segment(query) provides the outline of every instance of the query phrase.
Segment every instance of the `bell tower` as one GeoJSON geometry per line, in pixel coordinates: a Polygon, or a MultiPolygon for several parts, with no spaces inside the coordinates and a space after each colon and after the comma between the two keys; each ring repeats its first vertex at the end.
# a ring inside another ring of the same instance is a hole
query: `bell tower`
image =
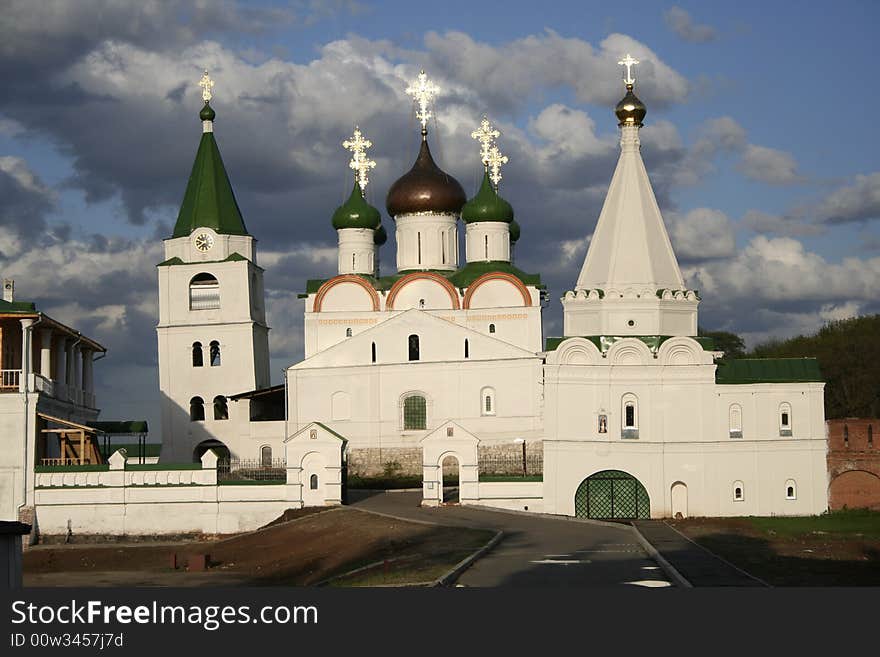
{"type": "Polygon", "coordinates": [[[228,395],[269,386],[268,327],[266,323],[262,269],[257,265],[255,240],[247,231],[213,134],[214,111],[210,105],[213,83],[206,72],[202,80],[204,106],[200,112],[203,133],[172,236],[164,241],[165,260],[158,265],[159,298],[158,349],[163,441],[161,460],[169,462],[188,462],[198,458],[200,451],[213,447],[240,454],[238,426],[250,418],[235,416],[236,412],[247,415],[247,408],[227,403],[228,395]]]}
{"type": "Polygon", "coordinates": [[[619,122],[621,153],[582,268],[574,290],[566,292],[563,298],[565,336],[608,335],[631,336],[644,335],[693,336],[697,335],[697,309],[699,298],[696,292],[686,287],[640,153],[639,133],[646,115],[646,107],[634,93],[635,80],[631,67],[639,62],[628,55],[619,64],[626,67],[626,94],[614,109],[619,122]]]}

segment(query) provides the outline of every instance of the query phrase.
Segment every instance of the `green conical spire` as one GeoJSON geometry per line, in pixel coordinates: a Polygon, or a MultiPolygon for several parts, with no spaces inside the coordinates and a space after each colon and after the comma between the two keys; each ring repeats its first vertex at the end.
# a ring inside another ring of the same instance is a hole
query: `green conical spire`
{"type": "Polygon", "coordinates": [[[366,202],[357,178],[349,199],[335,211],[332,218],[332,224],[335,229],[357,228],[366,229],[375,229],[379,227],[381,222],[381,216],[378,210],[366,202]]]}
{"type": "Polygon", "coordinates": [[[173,233],[173,238],[189,236],[197,227],[208,227],[221,234],[244,235],[248,234],[217,145],[210,127],[214,117],[214,112],[206,102],[200,113],[200,118],[208,125],[202,136],[173,233]]]}
{"type": "Polygon", "coordinates": [[[482,184],[477,194],[462,207],[461,214],[462,220],[466,223],[484,222],[491,221],[510,223],[515,216],[511,205],[499,195],[493,187],[489,177],[488,168],[484,173],[482,184]]]}

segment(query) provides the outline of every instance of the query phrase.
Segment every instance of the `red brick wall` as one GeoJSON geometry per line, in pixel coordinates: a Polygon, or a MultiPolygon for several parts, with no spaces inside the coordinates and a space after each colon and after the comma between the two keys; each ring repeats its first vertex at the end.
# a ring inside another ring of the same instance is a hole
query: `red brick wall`
{"type": "Polygon", "coordinates": [[[880,418],[847,418],[826,421],[828,444],[827,463],[830,483],[829,496],[829,506],[831,510],[846,508],[870,508],[880,510],[880,418]]]}

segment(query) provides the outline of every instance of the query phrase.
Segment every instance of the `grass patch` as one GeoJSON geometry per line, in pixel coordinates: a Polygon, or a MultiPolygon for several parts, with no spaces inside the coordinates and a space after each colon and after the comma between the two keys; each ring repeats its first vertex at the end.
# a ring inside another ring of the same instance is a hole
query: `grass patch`
{"type": "Polygon", "coordinates": [[[421,475],[385,477],[387,476],[364,477],[356,475],[350,475],[347,479],[347,486],[351,489],[380,490],[418,488],[422,488],[422,479],[421,475]]]}
{"type": "Polygon", "coordinates": [[[520,475],[479,475],[479,481],[488,483],[495,482],[543,482],[543,475],[528,475],[524,476],[520,475]]]}
{"type": "Polygon", "coordinates": [[[756,529],[768,533],[773,532],[781,536],[792,537],[808,534],[821,533],[843,537],[856,536],[873,539],[880,539],[880,512],[861,509],[832,512],[816,516],[794,517],[750,517],[749,520],[756,529]]]}

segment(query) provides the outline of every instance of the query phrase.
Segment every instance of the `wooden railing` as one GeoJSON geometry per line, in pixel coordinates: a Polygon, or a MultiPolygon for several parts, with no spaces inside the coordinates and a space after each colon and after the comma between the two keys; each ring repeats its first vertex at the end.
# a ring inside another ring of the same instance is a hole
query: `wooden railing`
{"type": "Polygon", "coordinates": [[[0,370],[0,391],[18,390],[20,385],[21,370],[4,369],[6,370],[0,370]]]}

